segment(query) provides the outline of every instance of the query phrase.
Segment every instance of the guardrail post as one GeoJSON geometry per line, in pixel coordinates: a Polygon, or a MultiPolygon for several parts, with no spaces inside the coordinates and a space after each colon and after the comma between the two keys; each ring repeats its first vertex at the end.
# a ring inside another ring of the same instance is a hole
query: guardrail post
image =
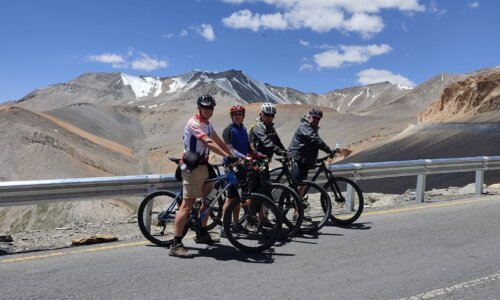
{"type": "MultiPolygon", "coordinates": [[[[148,230],[151,228],[151,224],[152,218],[151,220],[152,213],[152,209],[153,201],[149,201],[146,206],[145,208],[143,217],[145,225],[148,230]]],[[[156,191],[156,189],[150,188],[147,189],[148,194],[150,194],[155,191],[156,191]]]]}
{"type": "Polygon", "coordinates": [[[418,174],[417,180],[416,195],[416,202],[418,203],[422,203],[424,202],[424,198],[426,179],[426,174],[418,174]]]}
{"type": "Polygon", "coordinates": [[[482,170],[476,170],[475,179],[475,188],[476,196],[480,196],[483,192],[484,176],[484,170],[480,169],[482,170]]]}
{"type": "Polygon", "coordinates": [[[352,185],[348,184],[346,190],[346,198],[345,200],[347,201],[346,206],[349,210],[349,212],[355,211],[354,210],[353,192],[353,188],[352,185]]]}

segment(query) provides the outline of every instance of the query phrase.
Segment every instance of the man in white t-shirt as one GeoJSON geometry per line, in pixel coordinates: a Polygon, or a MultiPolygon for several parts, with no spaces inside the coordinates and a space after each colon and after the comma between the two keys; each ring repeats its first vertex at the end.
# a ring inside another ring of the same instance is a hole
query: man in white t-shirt
{"type": "MultiPolygon", "coordinates": [[[[198,109],[198,113],[189,120],[185,127],[183,139],[184,141],[184,153],[191,152],[193,158],[200,156],[199,165],[192,169],[182,170],[183,186],[183,201],[176,215],[174,226],[174,240],[169,255],[177,257],[188,258],[193,257],[182,243],[182,233],[186,223],[186,220],[197,198],[200,198],[207,194],[212,188],[212,184],[205,184],[205,181],[209,178],[208,161],[210,150],[226,158],[234,159],[229,148],[217,134],[209,121],[216,104],[214,98],[209,95],[204,95],[199,97],[197,101],[198,109]]],[[[198,237],[197,242],[210,244],[214,242],[207,230],[203,230],[207,223],[208,213],[206,217],[202,222],[202,233],[198,237]]]]}

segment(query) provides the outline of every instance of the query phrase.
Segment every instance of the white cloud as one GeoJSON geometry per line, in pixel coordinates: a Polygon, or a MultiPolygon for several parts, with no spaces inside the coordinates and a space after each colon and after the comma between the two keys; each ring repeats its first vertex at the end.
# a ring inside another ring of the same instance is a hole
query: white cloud
{"type": "Polygon", "coordinates": [[[184,29],[179,33],[180,38],[181,37],[184,37],[188,35],[188,31],[184,29]]]}
{"type": "Polygon", "coordinates": [[[113,68],[122,68],[127,67],[127,64],[125,60],[121,55],[109,53],[103,53],[105,54],[97,55],[91,55],[87,56],[87,60],[91,61],[92,62],[96,62],[108,64],[111,64],[113,68]]]}
{"type": "Polygon", "coordinates": [[[432,0],[429,4],[429,10],[430,12],[435,14],[439,16],[439,17],[445,14],[446,13],[446,9],[442,9],[437,3],[435,0],[432,0]]]}
{"type": "Polygon", "coordinates": [[[480,3],[476,1],[475,2],[471,2],[467,4],[469,8],[478,8],[480,5],[480,3]]]}
{"type": "Polygon", "coordinates": [[[153,58],[146,54],[142,52],[139,53],[140,57],[140,58],[136,59],[131,63],[132,69],[139,70],[150,71],[161,68],[166,68],[167,66],[167,62],[163,60],[153,58]]]}
{"type": "MultiPolygon", "coordinates": [[[[306,28],[316,32],[326,32],[333,30],[352,32],[358,32],[363,37],[368,38],[384,29],[383,19],[379,15],[382,9],[397,9],[404,12],[412,12],[425,11],[425,6],[418,4],[419,0],[310,0],[306,1],[294,0],[259,0],[275,7],[278,11],[274,13],[266,14],[254,13],[247,9],[236,11],[221,21],[225,26],[238,29],[244,28],[256,31],[263,29],[285,30],[306,28]]],[[[257,0],[223,0],[225,3],[240,4],[244,2],[257,2],[257,0]]]]}
{"type": "Polygon", "coordinates": [[[169,34],[164,34],[163,33],[162,38],[168,38],[169,39],[173,37],[175,35],[172,33],[167,33],[169,34]]]}
{"type": "Polygon", "coordinates": [[[198,33],[199,34],[208,41],[210,42],[215,40],[215,35],[212,26],[209,24],[203,24],[199,26],[201,27],[196,28],[196,30],[198,33]]]}
{"type": "Polygon", "coordinates": [[[399,74],[395,74],[390,71],[382,69],[377,69],[369,68],[371,69],[366,69],[358,73],[357,74],[358,78],[358,82],[363,85],[365,85],[382,82],[387,81],[392,83],[401,85],[409,87],[414,87],[415,83],[403,76],[399,74]]]}
{"type": "Polygon", "coordinates": [[[130,67],[133,69],[138,70],[151,71],[159,68],[163,68],[167,67],[167,62],[164,60],[153,58],[147,54],[143,52],[138,52],[132,48],[127,49],[127,55],[128,56],[124,57],[118,54],[114,54],[106,53],[99,55],[91,55],[87,56],[87,61],[109,64],[114,68],[118,68],[127,69],[130,67]]]}
{"type": "Polygon", "coordinates": [[[393,49],[388,44],[374,45],[362,46],[348,46],[342,45],[335,49],[328,50],[324,52],[314,55],[313,58],[318,68],[338,68],[347,66],[353,64],[357,64],[367,62],[371,57],[388,53],[393,49]]]}
{"type": "Polygon", "coordinates": [[[310,48],[311,46],[310,42],[302,40],[299,40],[299,43],[303,46],[307,48],[310,48]]]}
{"type": "Polygon", "coordinates": [[[313,65],[312,65],[308,63],[304,63],[304,65],[303,63],[299,69],[299,71],[304,71],[304,70],[308,71],[312,71],[314,69],[313,65]]]}

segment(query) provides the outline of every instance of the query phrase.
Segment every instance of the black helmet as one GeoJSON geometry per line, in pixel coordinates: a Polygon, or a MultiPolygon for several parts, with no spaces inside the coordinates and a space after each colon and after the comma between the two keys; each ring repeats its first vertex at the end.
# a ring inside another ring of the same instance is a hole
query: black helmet
{"type": "Polygon", "coordinates": [[[215,100],[212,96],[207,94],[208,95],[203,95],[197,98],[197,104],[198,106],[207,107],[214,107],[216,104],[215,100]]]}
{"type": "Polygon", "coordinates": [[[318,108],[314,108],[310,110],[308,114],[310,115],[308,116],[313,116],[321,118],[323,117],[323,112],[318,108]]]}

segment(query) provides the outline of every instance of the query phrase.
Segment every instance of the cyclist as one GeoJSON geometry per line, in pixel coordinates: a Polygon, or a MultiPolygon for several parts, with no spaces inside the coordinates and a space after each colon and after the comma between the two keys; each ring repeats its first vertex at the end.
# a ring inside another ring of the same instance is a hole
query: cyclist
{"type": "MultiPolygon", "coordinates": [[[[308,173],[310,169],[314,168],[318,155],[319,150],[332,154],[335,152],[321,139],[318,133],[319,128],[319,123],[323,115],[322,111],[317,108],[313,108],[302,119],[300,124],[293,137],[289,147],[288,152],[296,164],[291,171],[292,179],[295,181],[301,181],[307,178],[308,173]]],[[[304,187],[299,189],[300,194],[302,197],[304,187]]]]}
{"type": "MultiPolygon", "coordinates": [[[[189,119],[185,127],[183,139],[184,143],[184,149],[182,173],[183,183],[183,201],[176,215],[174,226],[174,238],[172,247],[169,253],[170,256],[188,258],[192,256],[182,243],[182,235],[186,220],[194,204],[195,200],[205,195],[213,188],[213,184],[204,184],[209,177],[209,166],[208,161],[210,150],[230,161],[234,161],[236,159],[231,155],[231,151],[228,147],[217,134],[209,121],[216,104],[214,98],[209,95],[204,95],[197,98],[198,113],[189,119]]],[[[197,236],[197,243],[205,243],[209,244],[215,242],[206,229],[197,236]]],[[[202,227],[206,227],[208,218],[208,213],[207,216],[202,222],[202,227]]],[[[202,209],[204,208],[204,204],[202,204],[202,209]]]]}
{"type": "MultiPolygon", "coordinates": [[[[240,105],[235,105],[230,108],[231,123],[224,129],[222,136],[224,141],[229,147],[235,157],[251,160],[253,158],[265,158],[266,156],[253,150],[250,144],[248,135],[243,123],[245,115],[245,108],[240,105]]],[[[226,200],[223,207],[223,214],[225,213],[226,209],[229,205],[237,196],[237,189],[233,186],[228,188],[226,200]]],[[[239,216],[238,214],[238,210],[233,210],[233,223],[237,224],[239,216]]],[[[221,228],[220,237],[225,238],[224,228],[221,228]]],[[[242,225],[235,225],[235,230],[243,230],[242,225]]]]}
{"type": "Polygon", "coordinates": [[[276,114],[276,108],[274,104],[268,102],[262,104],[260,114],[255,123],[250,130],[250,141],[253,147],[259,152],[265,155],[271,160],[274,154],[281,155],[286,153],[286,150],[281,141],[274,127],[273,121],[276,114]]]}

